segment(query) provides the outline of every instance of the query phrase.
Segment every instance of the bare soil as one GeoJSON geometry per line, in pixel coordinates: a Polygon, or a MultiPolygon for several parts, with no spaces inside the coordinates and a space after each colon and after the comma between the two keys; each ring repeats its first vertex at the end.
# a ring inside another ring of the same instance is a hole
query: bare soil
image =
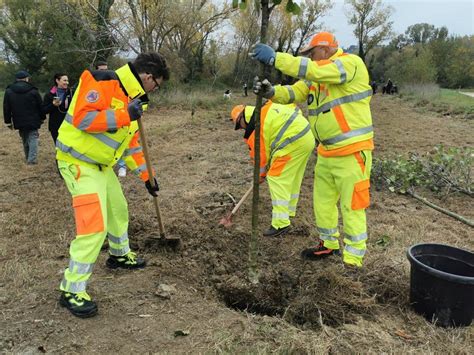
{"type": "MultiPolygon", "coordinates": [[[[227,118],[232,105],[246,100],[236,97],[217,110],[197,109],[193,117],[189,111],[161,108],[146,114],[145,120],[150,148],[161,186],[160,205],[167,235],[181,237],[184,245],[177,251],[165,248],[151,238],[159,233],[153,204],[140,180],[131,174],[122,180],[130,211],[130,232],[132,247],[148,259],[148,267],[141,271],[110,271],[105,267],[106,249],[99,256],[88,290],[99,306],[99,316],[89,319],[75,318],[58,305],[58,286],[68,261],[68,246],[75,234],[70,196],[55,168],[53,143],[46,128],[42,128],[39,165],[25,166],[19,134],[2,128],[0,150],[0,305],[0,353],[128,353],[132,352],[191,353],[215,352],[242,353],[294,352],[299,353],[474,353],[474,327],[447,329],[437,327],[412,311],[408,301],[410,267],[406,257],[406,248],[416,243],[437,242],[474,250],[473,229],[408,197],[372,189],[372,207],[368,211],[369,235],[368,252],[363,269],[357,273],[345,269],[339,257],[332,257],[316,262],[303,262],[299,256],[300,251],[314,243],[316,235],[312,207],[312,185],[315,157],[311,158],[303,184],[300,202],[292,231],[280,239],[259,239],[260,284],[250,285],[247,280],[248,243],[250,232],[251,198],[245,203],[234,218],[232,228],[225,229],[217,224],[251,184],[252,169],[240,132],[234,131],[227,118]],[[174,286],[169,297],[160,296],[159,284],[174,286]],[[377,243],[382,237],[389,241],[387,246],[377,243]]],[[[415,110],[397,98],[375,95],[372,104],[376,137],[375,158],[414,151],[424,153],[440,143],[449,146],[474,146],[474,122],[415,110]]],[[[430,199],[467,218],[474,219],[473,200],[464,195],[452,195],[442,201],[427,194],[430,199]]],[[[267,187],[263,184],[261,192],[260,228],[265,230],[270,225],[271,203],[267,187]]]]}

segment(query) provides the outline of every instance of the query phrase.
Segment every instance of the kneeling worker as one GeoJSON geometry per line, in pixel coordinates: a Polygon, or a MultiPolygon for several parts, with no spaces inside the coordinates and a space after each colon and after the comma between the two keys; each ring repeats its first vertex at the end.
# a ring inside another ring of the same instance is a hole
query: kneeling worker
{"type": "MultiPolygon", "coordinates": [[[[261,129],[260,138],[260,172],[261,182],[266,177],[269,187],[272,200],[272,223],[270,228],[262,234],[265,236],[276,237],[289,230],[290,224],[290,218],[295,216],[300,189],[308,159],[315,147],[315,141],[308,122],[304,117],[301,111],[294,105],[282,105],[268,101],[261,107],[260,124],[261,129]]],[[[250,151],[250,156],[253,160],[255,153],[255,106],[236,105],[231,112],[231,118],[235,124],[235,130],[244,129],[244,141],[248,144],[250,151]]]]}

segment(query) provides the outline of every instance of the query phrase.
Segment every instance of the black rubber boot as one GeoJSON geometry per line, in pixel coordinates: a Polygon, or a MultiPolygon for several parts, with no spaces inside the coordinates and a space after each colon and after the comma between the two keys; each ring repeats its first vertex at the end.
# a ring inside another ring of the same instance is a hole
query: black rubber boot
{"type": "Polygon", "coordinates": [[[290,228],[290,226],[288,226],[276,229],[272,225],[269,229],[263,232],[263,236],[268,237],[276,237],[281,235],[287,232],[290,228]]]}
{"type": "Polygon", "coordinates": [[[136,253],[130,251],[126,254],[122,256],[116,256],[110,255],[106,262],[106,266],[112,269],[122,268],[125,269],[143,269],[146,265],[146,261],[142,258],[136,256],[136,253]]]}
{"type": "Polygon", "coordinates": [[[339,249],[331,249],[327,248],[323,245],[323,241],[320,241],[319,245],[310,248],[304,249],[301,253],[301,257],[306,260],[318,260],[322,258],[326,257],[330,255],[340,255],[340,253],[339,249]]]}
{"type": "Polygon", "coordinates": [[[95,316],[97,314],[98,308],[95,302],[92,301],[89,295],[85,292],[77,293],[79,294],[64,292],[64,290],[61,294],[59,301],[60,305],[66,308],[75,316],[82,318],[87,318],[95,316]]]}

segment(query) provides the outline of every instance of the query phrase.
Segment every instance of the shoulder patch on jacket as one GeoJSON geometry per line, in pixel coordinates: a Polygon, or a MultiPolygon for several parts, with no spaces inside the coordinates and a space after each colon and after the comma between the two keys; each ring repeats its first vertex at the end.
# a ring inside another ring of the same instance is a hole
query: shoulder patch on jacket
{"type": "Polygon", "coordinates": [[[87,93],[85,98],[87,102],[94,103],[98,101],[99,99],[99,92],[96,90],[89,90],[87,93]]]}

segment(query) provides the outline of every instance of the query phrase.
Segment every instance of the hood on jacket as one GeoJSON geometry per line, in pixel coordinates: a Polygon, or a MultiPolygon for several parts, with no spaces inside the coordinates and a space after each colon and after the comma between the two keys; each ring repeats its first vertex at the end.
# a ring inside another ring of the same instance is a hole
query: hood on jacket
{"type": "Polygon", "coordinates": [[[16,81],[15,83],[11,84],[6,88],[9,89],[16,93],[20,94],[28,92],[37,88],[30,83],[25,81],[16,81]]]}

